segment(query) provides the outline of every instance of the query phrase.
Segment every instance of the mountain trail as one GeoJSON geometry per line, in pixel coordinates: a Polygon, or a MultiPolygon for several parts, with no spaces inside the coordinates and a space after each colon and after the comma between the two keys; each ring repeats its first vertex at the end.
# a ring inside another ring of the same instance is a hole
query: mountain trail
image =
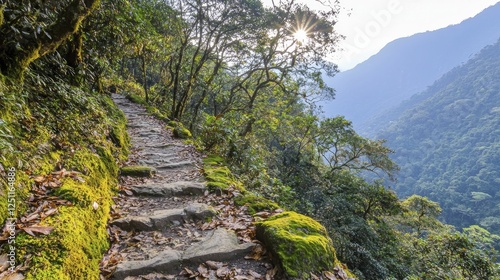
{"type": "Polygon", "coordinates": [[[232,199],[238,192],[231,192],[215,194],[208,192],[202,173],[202,155],[192,147],[175,138],[162,122],[149,115],[143,107],[131,102],[121,95],[113,95],[113,100],[125,114],[128,120],[128,132],[131,139],[131,153],[125,167],[144,166],[151,168],[152,174],[148,172],[137,177],[120,175],[120,191],[114,199],[116,204],[112,207],[108,230],[110,237],[111,247],[101,262],[101,279],[124,279],[128,280],[153,279],[271,279],[275,270],[264,254],[265,250],[252,236],[253,217],[246,213],[246,207],[234,206],[232,199]]]}

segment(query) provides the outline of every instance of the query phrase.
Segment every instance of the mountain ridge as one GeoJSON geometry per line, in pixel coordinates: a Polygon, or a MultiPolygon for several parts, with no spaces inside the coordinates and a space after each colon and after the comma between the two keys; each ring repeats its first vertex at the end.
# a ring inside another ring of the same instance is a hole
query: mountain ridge
{"type": "Polygon", "coordinates": [[[325,104],[324,109],[326,116],[344,115],[353,122],[355,128],[364,134],[369,134],[366,123],[370,118],[398,104],[412,95],[423,90],[442,75],[454,67],[464,63],[485,46],[492,44],[500,37],[500,29],[487,27],[492,26],[500,26],[500,3],[497,3],[474,17],[465,20],[459,24],[436,30],[416,34],[409,37],[400,38],[389,43],[378,53],[350,70],[338,74],[334,77],[326,80],[328,84],[336,89],[336,99],[325,104]],[[460,48],[455,47],[460,44],[460,48]]]}

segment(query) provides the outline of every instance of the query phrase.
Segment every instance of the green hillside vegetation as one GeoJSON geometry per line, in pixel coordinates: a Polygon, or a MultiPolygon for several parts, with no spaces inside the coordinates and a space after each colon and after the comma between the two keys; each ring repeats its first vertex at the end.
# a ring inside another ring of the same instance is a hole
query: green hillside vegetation
{"type": "Polygon", "coordinates": [[[395,188],[400,195],[405,196],[415,193],[439,202],[443,210],[443,220],[460,228],[479,225],[495,233],[500,233],[500,195],[498,187],[500,182],[500,80],[500,42],[494,45],[486,48],[467,63],[451,71],[427,90],[408,103],[413,108],[408,110],[381,135],[396,152],[393,157],[401,168],[395,188]]]}
{"type": "MultiPolygon", "coordinates": [[[[498,276],[492,245],[496,237],[481,227],[470,227],[460,232],[438,221],[441,209],[437,203],[416,195],[402,201],[379,181],[367,182],[359,174],[367,171],[380,176],[394,177],[398,168],[389,157],[392,152],[383,142],[364,138],[354,131],[350,122],[342,117],[322,119],[314,105],[316,100],[332,98],[333,92],[322,80],[322,73],[334,74],[336,67],[323,58],[333,51],[339,38],[333,30],[339,6],[333,5],[330,10],[318,12],[291,1],[281,1],[276,6],[265,8],[259,0],[224,1],[86,0],[82,1],[30,1],[29,5],[13,1],[0,1],[0,169],[3,193],[0,199],[1,223],[9,217],[8,192],[11,167],[16,168],[17,264],[27,263],[23,273],[27,279],[99,279],[98,263],[108,246],[106,224],[121,160],[125,159],[128,143],[123,116],[111,102],[107,93],[117,91],[146,106],[151,114],[182,130],[177,133],[208,154],[206,175],[211,189],[226,188],[233,184],[243,184],[247,194],[241,204],[248,203],[257,211],[280,206],[288,211],[259,225],[286,230],[273,236],[263,229],[262,237],[271,240],[303,240],[293,245],[307,248],[316,237],[304,238],[302,231],[322,234],[317,243],[333,258],[322,258],[322,252],[308,252],[307,256],[317,257],[331,267],[339,260],[359,279],[493,279],[498,276]],[[293,34],[302,23],[308,31],[308,39],[300,42],[293,34]],[[30,223],[20,218],[42,209],[44,215],[30,223]],[[288,220],[293,210],[293,220],[302,220],[299,226],[288,220]],[[39,233],[27,234],[35,224],[39,233]],[[56,201],[41,208],[42,201],[56,201]]],[[[303,267],[293,267],[295,259],[283,257],[281,264],[288,278],[302,277],[303,267]]],[[[5,254],[10,251],[5,237],[0,247],[5,254]]]]}

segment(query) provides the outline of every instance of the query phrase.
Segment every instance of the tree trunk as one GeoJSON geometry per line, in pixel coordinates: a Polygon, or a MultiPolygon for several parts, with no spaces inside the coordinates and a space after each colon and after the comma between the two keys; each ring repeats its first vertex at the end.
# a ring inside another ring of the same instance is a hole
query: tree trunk
{"type": "Polygon", "coordinates": [[[145,94],[145,97],[146,103],[149,103],[149,97],[147,81],[147,76],[146,61],[145,54],[143,54],[142,56],[141,54],[142,72],[142,76],[143,86],[145,94]]]}
{"type": "MultiPolygon", "coordinates": [[[[20,44],[20,48],[13,46],[11,42],[12,38],[7,38],[1,33],[5,33],[0,30],[0,65],[2,74],[17,78],[22,80],[24,72],[33,61],[55,50],[71,36],[77,31],[82,21],[100,4],[100,0],[73,0],[66,8],[61,11],[56,22],[47,28],[46,31],[50,36],[40,36],[28,39],[22,42],[14,42],[20,44]]],[[[11,27],[2,26],[2,29],[11,27]]]]}
{"type": "Polygon", "coordinates": [[[81,64],[83,60],[82,56],[83,36],[81,32],[76,32],[73,36],[72,40],[68,41],[67,47],[68,47],[67,53],[66,56],[66,60],[69,66],[76,68],[81,64]]]}

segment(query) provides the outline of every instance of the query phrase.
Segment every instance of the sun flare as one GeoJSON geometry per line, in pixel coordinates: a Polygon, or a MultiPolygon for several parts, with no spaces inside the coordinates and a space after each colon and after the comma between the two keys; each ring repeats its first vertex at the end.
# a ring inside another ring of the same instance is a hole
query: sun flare
{"type": "Polygon", "coordinates": [[[308,39],[308,35],[306,30],[302,29],[298,29],[294,34],[294,38],[298,41],[300,42],[304,42],[308,39]]]}

